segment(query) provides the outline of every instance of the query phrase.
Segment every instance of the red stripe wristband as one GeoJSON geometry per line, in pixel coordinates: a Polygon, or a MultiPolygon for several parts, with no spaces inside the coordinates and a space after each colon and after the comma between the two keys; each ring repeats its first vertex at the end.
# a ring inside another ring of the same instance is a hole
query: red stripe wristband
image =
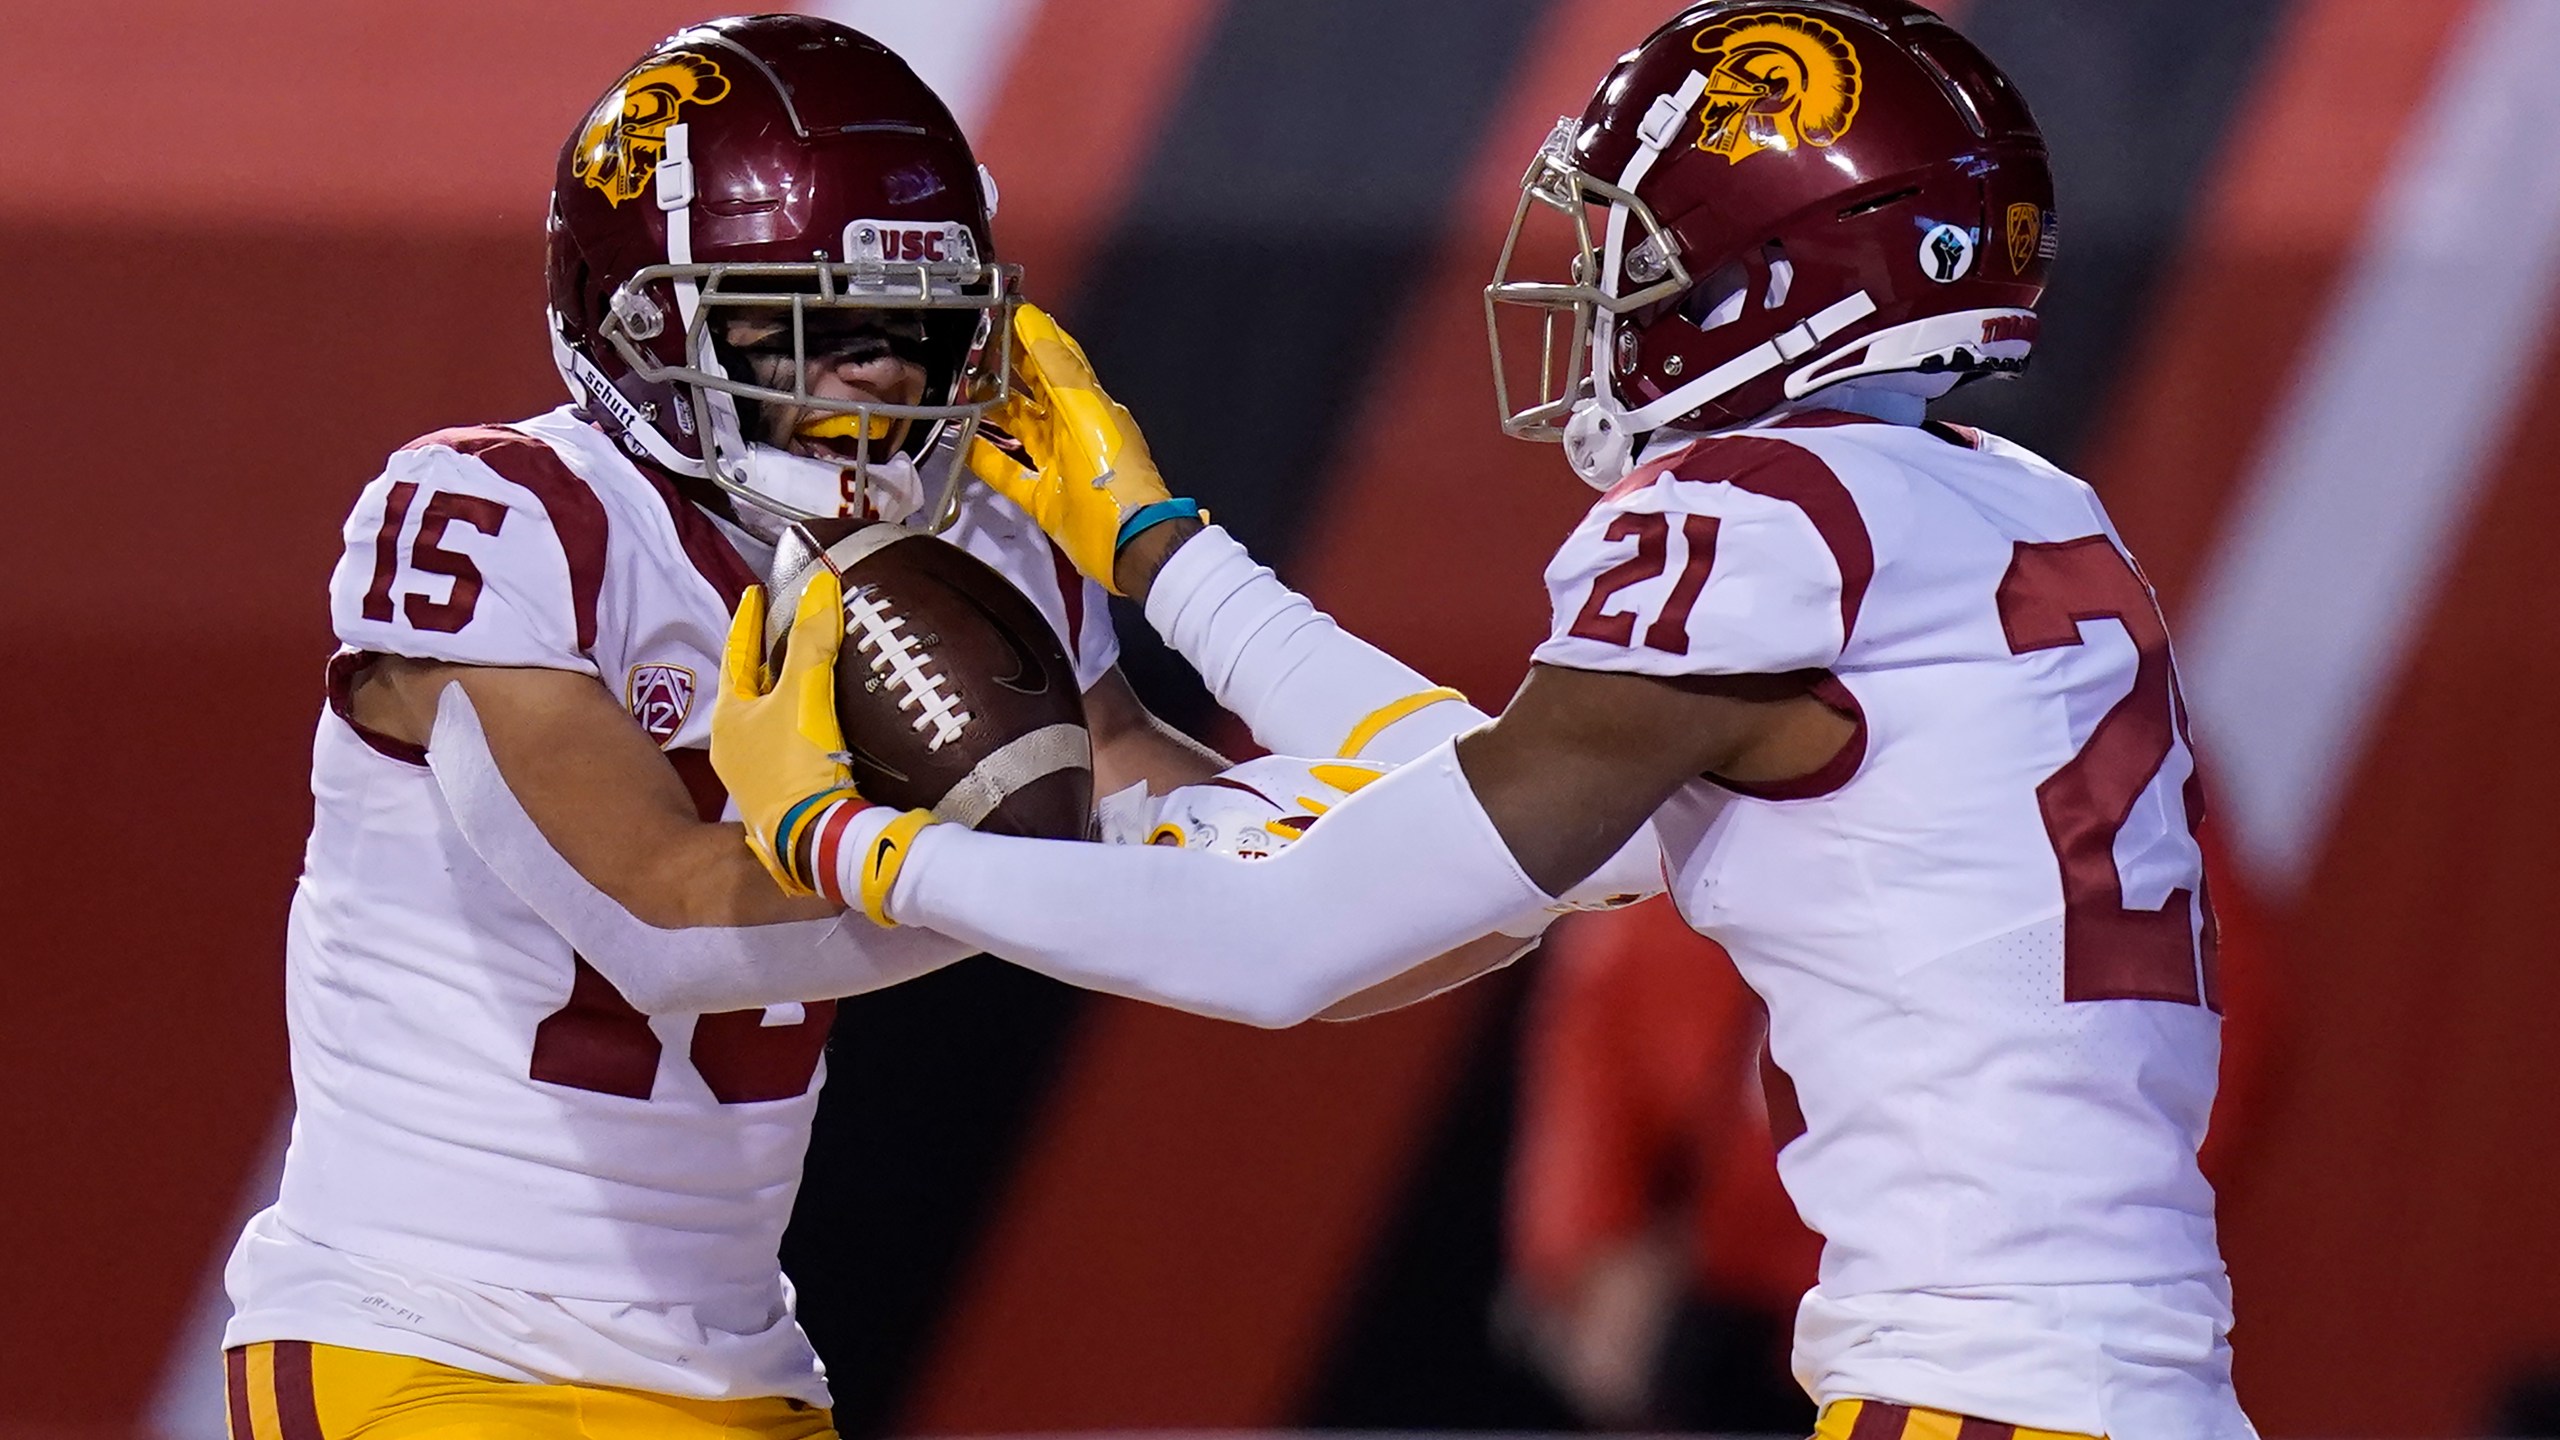
{"type": "Polygon", "coordinates": [[[815,891],[837,905],[847,905],[838,875],[838,857],[842,836],[856,814],[871,807],[869,802],[848,798],[831,803],[804,831],[809,837],[807,862],[802,871],[815,891]]]}

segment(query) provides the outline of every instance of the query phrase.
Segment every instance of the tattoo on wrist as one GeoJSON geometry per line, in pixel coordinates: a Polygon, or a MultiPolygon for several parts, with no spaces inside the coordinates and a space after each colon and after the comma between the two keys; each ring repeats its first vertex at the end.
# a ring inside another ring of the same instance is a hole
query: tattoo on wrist
{"type": "Polygon", "coordinates": [[[1117,557],[1114,576],[1117,588],[1131,599],[1143,602],[1157,574],[1176,549],[1203,528],[1202,522],[1192,518],[1176,518],[1151,526],[1133,538],[1117,557]]]}

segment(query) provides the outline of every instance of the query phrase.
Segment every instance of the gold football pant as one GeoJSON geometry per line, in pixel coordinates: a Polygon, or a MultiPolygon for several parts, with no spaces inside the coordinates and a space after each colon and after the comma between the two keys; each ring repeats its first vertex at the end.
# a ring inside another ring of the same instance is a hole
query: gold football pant
{"type": "Polygon", "coordinates": [[[1875,1401],[1854,1399],[1833,1402],[1822,1409],[1814,1440],[2104,1440],[2100,1437],[2021,1427],[1942,1412],[1875,1401]]]}
{"type": "Polygon", "coordinates": [[[616,1389],[506,1381],[417,1358],[299,1341],[278,1341],[226,1350],[230,1440],[593,1440],[835,1440],[829,1411],[779,1397],[731,1401],[702,1401],[616,1389]]]}

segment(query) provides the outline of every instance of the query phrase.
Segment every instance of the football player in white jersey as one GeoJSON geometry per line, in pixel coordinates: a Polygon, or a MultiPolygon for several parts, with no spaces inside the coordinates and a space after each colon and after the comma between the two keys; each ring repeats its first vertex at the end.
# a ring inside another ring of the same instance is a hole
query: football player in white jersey
{"type": "Polygon", "coordinates": [[[2214,1089],[2219,1040],[2214,933],[2194,831],[2203,807],[2165,631],[2151,596],[2090,487],[2006,441],[1926,420],[1926,403],[1962,381],[2022,369],[2056,239],[2042,137],[2009,80],[1947,24],[1909,0],[1717,0],[1691,7],[1619,60],[1581,117],[1562,122],[1533,162],[1487,304],[1526,306],[1550,323],[1562,374],[1504,423],[1514,434],[1554,438],[1601,499],[1547,567],[1554,628],[1502,716],[1491,720],[1333,626],[1217,529],[1173,510],[1130,418],[1100,391],[1072,343],[1027,312],[1017,332],[1024,397],[1003,409],[1030,462],[981,449],[978,470],[1029,509],[1089,574],[1113,579],[1271,749],[1305,754],[1352,726],[1414,755],[1271,858],[1004,839],[881,811],[829,776],[848,828],[830,876],[775,821],[807,798],[828,733],[797,734],[743,665],[723,688],[713,757],[787,884],[854,896],[876,920],[934,928],[1076,984],[1287,1025],[1609,872],[1659,863],[1683,916],[1724,945],[1770,1010],[1767,1077],[1784,1181],[1826,1254],[1799,1314],[1794,1362],[1829,1439],[2043,1436],[2231,1440],[2254,1434],[2231,1390],[2228,1286],[2197,1155],[2214,1089]],[[1538,218],[1570,232],[1565,279],[1515,280],[1538,218]]]}
{"type": "Polygon", "coordinates": [[[548,230],[554,353],[576,403],[514,424],[441,431],[401,449],[355,503],[330,591],[338,651],[314,749],[315,820],[289,926],[287,991],[297,1114],[278,1201],[249,1224],[228,1268],[232,1434],[310,1440],[393,1421],[474,1434],[827,1434],[827,1391],[775,1258],[799,1179],[835,998],[911,977],[970,953],[942,936],[844,921],[837,906],[780,895],[739,841],[708,763],[709,697],[729,616],[790,517],[857,516],[931,526],[1006,574],[1057,628],[1085,688],[1098,783],[1172,788],[1219,763],[1151,720],[1121,678],[1102,596],[1011,503],[971,485],[953,459],[998,388],[1015,280],[989,247],[994,192],[943,105],[895,55],[841,25],[779,14],[717,21],[673,35],[608,90],[563,149],[548,230]]]}

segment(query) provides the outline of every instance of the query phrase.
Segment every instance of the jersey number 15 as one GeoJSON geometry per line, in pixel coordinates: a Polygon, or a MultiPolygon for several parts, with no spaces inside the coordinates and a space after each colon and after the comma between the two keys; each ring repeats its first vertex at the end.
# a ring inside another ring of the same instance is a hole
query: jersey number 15
{"type": "MultiPolygon", "coordinates": [[[[451,586],[441,602],[413,590],[401,597],[397,613],[415,629],[448,634],[458,632],[471,620],[485,581],[472,557],[441,544],[450,526],[457,521],[492,538],[498,535],[509,513],[505,505],[486,497],[440,491],[430,495],[411,545],[407,569],[448,578],[451,586]]],[[[366,621],[389,624],[395,617],[394,588],[402,568],[398,543],[419,488],[414,480],[392,484],[386,498],[383,523],[375,539],[373,576],[360,608],[366,621]]]]}

